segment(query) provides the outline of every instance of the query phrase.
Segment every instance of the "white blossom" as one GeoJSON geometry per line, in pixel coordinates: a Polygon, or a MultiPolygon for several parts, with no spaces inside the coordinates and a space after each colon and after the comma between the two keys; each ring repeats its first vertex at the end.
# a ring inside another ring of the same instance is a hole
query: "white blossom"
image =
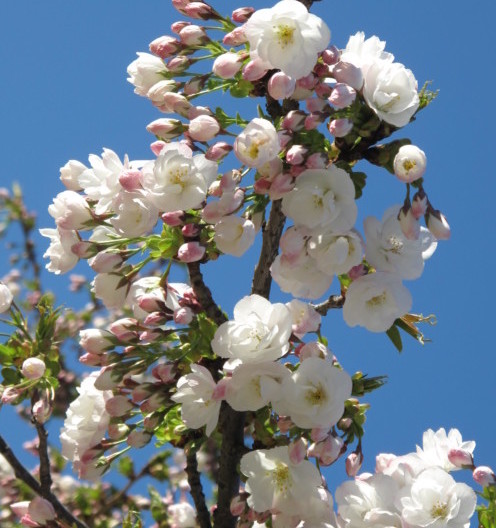
{"type": "Polygon", "coordinates": [[[286,354],[289,348],[288,340],[291,334],[292,326],[291,315],[286,306],[280,303],[272,304],[266,299],[258,295],[254,294],[245,297],[238,302],[234,309],[234,320],[227,321],[218,328],[212,341],[212,349],[218,356],[245,363],[260,363],[275,360],[286,354]]]}
{"type": "Polygon", "coordinates": [[[197,526],[196,519],[196,511],[189,503],[185,502],[181,502],[179,503],[170,505],[167,509],[167,514],[171,517],[170,521],[172,521],[172,528],[194,528],[197,526]]]}
{"type": "Polygon", "coordinates": [[[279,69],[289,76],[296,79],[307,76],[314,68],[319,53],[325,49],[330,40],[330,30],[322,19],[310,13],[304,5],[295,0],[282,0],[269,9],[261,9],[252,14],[245,26],[245,34],[250,44],[250,49],[263,61],[269,63],[270,67],[279,69]]]}
{"type": "Polygon", "coordinates": [[[3,313],[9,310],[13,300],[13,295],[8,286],[0,282],[0,313],[3,313]]]}
{"type": "Polygon", "coordinates": [[[363,243],[359,234],[354,230],[346,232],[336,232],[324,230],[320,230],[310,237],[307,247],[309,255],[316,260],[317,268],[324,273],[330,275],[339,275],[347,272],[353,267],[361,263],[363,256],[363,243]]]}
{"type": "Polygon", "coordinates": [[[234,370],[227,386],[226,395],[226,400],[231,407],[237,411],[255,411],[267,405],[271,401],[278,400],[281,396],[281,385],[284,379],[289,377],[289,370],[281,364],[276,362],[254,363],[245,363],[238,365],[234,370]]]}
{"type": "Polygon", "coordinates": [[[338,517],[341,528],[402,528],[401,518],[398,511],[393,504],[398,492],[398,485],[390,476],[378,474],[365,479],[361,478],[341,484],[336,490],[335,497],[338,507],[338,517]]]}
{"type": "Polygon", "coordinates": [[[239,257],[245,253],[254,242],[256,234],[255,226],[251,220],[250,220],[231,215],[223,217],[220,221],[215,224],[215,231],[214,240],[218,249],[224,253],[239,257]]]}
{"type": "Polygon", "coordinates": [[[394,61],[394,56],[390,53],[384,51],[386,42],[380,40],[377,36],[373,36],[366,39],[364,32],[358,32],[350,37],[345,49],[341,52],[341,61],[352,64],[362,70],[364,76],[371,65],[378,61],[384,61],[388,63],[394,61]]]}
{"type": "Polygon", "coordinates": [[[292,191],[286,194],[282,200],[282,209],[285,215],[293,219],[295,224],[311,228],[323,227],[337,231],[345,231],[353,227],[357,216],[357,207],[355,201],[355,189],[349,174],[344,170],[332,165],[326,169],[308,169],[304,171],[297,177],[295,186],[292,191]]]}
{"type": "Polygon", "coordinates": [[[381,223],[375,217],[367,217],[364,222],[364,228],[366,239],[366,258],[377,270],[395,273],[399,278],[412,280],[420,277],[424,268],[424,260],[428,259],[434,252],[437,246],[437,242],[433,235],[424,227],[420,227],[420,234],[418,239],[407,239],[403,233],[398,215],[401,206],[393,206],[384,213],[381,223]]]}
{"type": "Polygon", "coordinates": [[[148,92],[153,85],[164,79],[167,69],[163,61],[159,58],[150,54],[137,52],[138,58],[130,64],[127,69],[129,76],[128,81],[135,86],[135,93],[142,96],[146,96],[148,92]]]}
{"type": "Polygon", "coordinates": [[[62,229],[50,229],[47,228],[38,230],[41,235],[50,239],[50,245],[42,257],[50,259],[45,268],[51,272],[57,274],[65,273],[71,270],[77,263],[79,259],[71,250],[72,246],[78,243],[79,239],[75,231],[62,229]]]}
{"type": "Polygon", "coordinates": [[[195,364],[190,365],[191,373],[183,376],[177,381],[177,392],[170,398],[174,401],[181,404],[181,415],[182,419],[188,428],[197,429],[206,425],[206,433],[209,437],[217,425],[219,416],[221,401],[214,399],[214,392],[216,385],[210,373],[205,367],[195,364]]]}
{"type": "Polygon", "coordinates": [[[332,282],[333,277],[324,273],[317,268],[316,261],[304,253],[295,260],[291,261],[283,256],[278,255],[274,261],[270,269],[272,277],[279,286],[282,291],[289,293],[296,297],[311,299],[318,299],[328,290],[332,282]]]}
{"type": "Polygon", "coordinates": [[[440,467],[446,471],[452,471],[460,469],[449,461],[448,456],[451,449],[458,449],[472,454],[475,448],[475,441],[463,441],[460,432],[456,429],[450,429],[448,435],[443,427],[436,431],[430,429],[424,432],[423,437],[423,442],[422,449],[417,445],[417,455],[427,466],[436,466],[440,467]]]}
{"type": "Polygon", "coordinates": [[[83,471],[85,464],[83,456],[87,450],[99,444],[104,437],[110,418],[105,409],[105,402],[112,397],[112,391],[101,391],[95,388],[94,383],[100,372],[94,372],[83,380],[78,390],[79,395],[69,406],[60,437],[62,448],[62,455],[73,463],[74,469],[79,472],[83,471]]]}
{"type": "Polygon", "coordinates": [[[311,304],[303,302],[297,299],[293,299],[293,300],[286,304],[286,305],[290,311],[292,318],[292,326],[293,334],[300,338],[301,338],[308,332],[315,332],[319,329],[321,322],[321,315],[315,310],[311,304]]]}
{"type": "Polygon", "coordinates": [[[367,103],[380,119],[396,127],[402,127],[409,123],[412,117],[419,107],[419,98],[417,90],[417,82],[412,72],[399,63],[391,63],[383,61],[376,61],[368,70],[364,82],[363,94],[367,103]]]}
{"type": "Polygon", "coordinates": [[[440,528],[444,527],[455,528],[470,528],[470,519],[474,512],[476,504],[476,494],[468,485],[461,483],[456,483],[450,475],[440,468],[429,468],[420,473],[408,491],[403,491],[402,496],[398,501],[403,519],[411,528],[440,528]]]}
{"type": "Polygon", "coordinates": [[[111,208],[116,215],[109,220],[116,232],[125,237],[138,237],[148,234],[153,228],[157,222],[158,216],[158,210],[147,198],[145,193],[141,191],[129,192],[123,190],[116,196],[112,202],[111,208]]]}
{"type": "Polygon", "coordinates": [[[383,332],[389,329],[396,319],[406,314],[412,307],[412,298],[410,292],[403,286],[400,279],[395,275],[384,272],[377,272],[360,277],[352,282],[347,291],[343,311],[344,320],[350,327],[361,326],[373,332],[383,332]]]}
{"type": "Polygon", "coordinates": [[[393,165],[395,174],[399,180],[406,183],[410,183],[419,179],[422,177],[426,169],[427,160],[424,152],[418,147],[414,145],[403,145],[398,151],[394,159],[393,165]]]}
{"type": "Polygon", "coordinates": [[[279,154],[280,146],[279,137],[274,126],[270,121],[260,118],[254,118],[237,137],[234,143],[234,153],[241,162],[250,167],[259,167],[272,160],[279,154]]]}
{"type": "Polygon", "coordinates": [[[245,484],[246,491],[250,494],[247,500],[249,506],[258,512],[264,512],[268,510],[275,510],[290,515],[297,515],[307,511],[309,501],[314,497],[318,496],[318,489],[322,483],[320,474],[316,467],[308,460],[304,460],[295,465],[290,459],[287,445],[266,450],[257,450],[246,454],[241,458],[240,470],[248,478],[245,484]]]}
{"type": "Polygon", "coordinates": [[[191,149],[182,143],[171,143],[165,145],[155,161],[143,167],[143,186],[148,197],[161,212],[167,212],[190,209],[199,207],[206,198],[208,189],[217,176],[217,163],[207,160],[203,154],[193,156],[191,149]]]}
{"type": "Polygon", "coordinates": [[[69,160],[64,166],[60,168],[60,179],[67,189],[74,191],[78,191],[82,190],[80,185],[78,179],[81,173],[88,169],[83,163],[76,160],[69,160]]]}
{"type": "Polygon", "coordinates": [[[351,377],[345,372],[333,366],[331,362],[317,357],[311,357],[304,360],[290,378],[284,380],[282,388],[282,398],[273,404],[274,410],[281,415],[290,416],[292,421],[299,427],[310,429],[318,427],[330,427],[336,424],[343,414],[345,400],[351,396],[352,384],[351,377]]]}
{"type": "Polygon", "coordinates": [[[149,277],[144,277],[133,282],[129,289],[127,296],[126,301],[133,311],[134,316],[138,319],[143,319],[150,313],[140,307],[140,301],[143,296],[146,295],[153,298],[156,302],[165,303],[166,297],[166,292],[160,285],[161,278],[156,276],[149,277]]]}
{"type": "Polygon", "coordinates": [[[93,218],[89,206],[84,197],[74,191],[68,190],[60,193],[55,197],[53,203],[48,208],[48,212],[55,220],[58,227],[63,229],[70,230],[88,229],[87,223],[93,218]]]}
{"type": "Polygon", "coordinates": [[[129,284],[122,275],[115,273],[98,273],[92,283],[92,289],[95,295],[95,297],[101,300],[107,309],[118,309],[123,307],[129,288],[129,284]]]}

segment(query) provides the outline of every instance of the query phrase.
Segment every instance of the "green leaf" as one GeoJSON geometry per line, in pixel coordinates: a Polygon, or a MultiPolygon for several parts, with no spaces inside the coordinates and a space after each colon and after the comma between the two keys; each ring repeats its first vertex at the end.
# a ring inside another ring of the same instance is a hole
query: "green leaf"
{"type": "Polygon", "coordinates": [[[386,333],[398,351],[401,352],[403,348],[401,336],[399,331],[397,327],[394,323],[387,331],[386,333]]]}
{"type": "Polygon", "coordinates": [[[355,199],[361,198],[363,191],[364,186],[365,188],[367,175],[365,173],[361,172],[351,172],[350,176],[352,180],[355,187],[355,199]]]}
{"type": "Polygon", "coordinates": [[[16,354],[16,350],[12,348],[5,345],[0,344],[0,364],[5,366],[13,364],[12,363],[12,361],[16,354]]]}
{"type": "Polygon", "coordinates": [[[378,166],[383,167],[392,174],[394,174],[394,160],[400,148],[405,145],[411,144],[411,140],[406,138],[390,142],[386,144],[376,146],[368,149],[364,154],[365,159],[371,163],[378,166]]]}
{"type": "Polygon", "coordinates": [[[240,79],[237,83],[230,87],[230,93],[233,97],[240,98],[244,98],[249,96],[252,91],[254,87],[252,83],[246,80],[240,79]]]}
{"type": "Polygon", "coordinates": [[[3,379],[2,384],[5,385],[16,385],[19,381],[20,379],[18,371],[14,369],[8,368],[3,368],[1,372],[3,379]]]}
{"type": "Polygon", "coordinates": [[[134,464],[132,460],[129,456],[124,456],[119,459],[117,467],[118,471],[124,476],[129,479],[133,477],[134,473],[134,464]]]}

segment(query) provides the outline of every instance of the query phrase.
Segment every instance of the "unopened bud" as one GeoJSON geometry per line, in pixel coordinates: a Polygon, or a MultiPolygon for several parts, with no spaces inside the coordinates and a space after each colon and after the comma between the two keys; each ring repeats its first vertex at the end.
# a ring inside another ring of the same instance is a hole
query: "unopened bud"
{"type": "Polygon", "coordinates": [[[170,139],[177,137],[182,134],[185,129],[183,124],[179,120],[164,118],[160,118],[148,124],[147,131],[165,140],[170,139]]]}
{"type": "Polygon", "coordinates": [[[176,324],[187,325],[193,320],[194,314],[190,307],[181,307],[174,311],[174,315],[173,317],[174,321],[176,324]]]}
{"type": "Polygon", "coordinates": [[[163,222],[171,227],[175,227],[183,225],[185,216],[182,210],[174,211],[164,213],[160,216],[163,222]]]}
{"type": "Polygon", "coordinates": [[[24,376],[29,379],[34,380],[41,378],[44,375],[46,368],[45,362],[42,359],[33,357],[25,360],[22,365],[21,371],[24,376]]]}
{"type": "Polygon", "coordinates": [[[259,59],[255,59],[250,61],[243,67],[242,74],[244,79],[249,81],[253,81],[261,79],[265,75],[267,71],[267,64],[259,59]]]}
{"type": "Polygon", "coordinates": [[[285,157],[288,164],[293,165],[302,165],[305,160],[305,156],[309,150],[301,145],[293,145],[287,152],[285,157]]]}
{"type": "Polygon", "coordinates": [[[229,144],[221,141],[216,143],[209,147],[205,154],[205,159],[212,161],[219,161],[221,160],[232,151],[233,147],[229,144]]]}
{"type": "Polygon", "coordinates": [[[299,439],[290,443],[288,447],[288,451],[289,457],[292,463],[296,465],[300,463],[305,459],[307,452],[307,441],[303,438],[300,437],[299,439]]]}
{"type": "Polygon", "coordinates": [[[215,13],[211,6],[202,2],[189,2],[184,8],[184,13],[192,18],[196,19],[200,19],[207,20],[211,18],[216,18],[215,13]]]}
{"type": "Polygon", "coordinates": [[[347,475],[350,477],[355,477],[358,473],[361,467],[363,460],[363,454],[354,452],[349,454],[346,460],[345,466],[347,475]]]}
{"type": "Polygon", "coordinates": [[[212,67],[212,71],[219,77],[223,79],[229,79],[234,77],[242,67],[242,62],[243,58],[239,54],[231,52],[227,52],[217,57],[214,62],[212,67]]]}
{"type": "Polygon", "coordinates": [[[329,132],[335,137],[339,137],[338,138],[346,136],[348,133],[352,131],[353,127],[353,122],[347,118],[339,118],[341,119],[336,119],[329,122],[328,127],[329,132]]]}
{"type": "Polygon", "coordinates": [[[31,520],[38,524],[38,525],[45,526],[49,521],[53,521],[56,517],[56,513],[52,504],[45,499],[37,496],[29,504],[27,513],[31,520]]]}
{"type": "Polygon", "coordinates": [[[412,212],[414,216],[418,219],[422,216],[424,216],[427,210],[428,201],[427,196],[423,190],[419,190],[414,196],[412,202],[412,212]]]}
{"type": "Polygon", "coordinates": [[[223,39],[223,43],[227,46],[237,47],[247,42],[247,39],[245,33],[245,29],[243,25],[234,29],[230,32],[225,35],[223,39]]]}
{"type": "Polygon", "coordinates": [[[348,85],[358,91],[362,88],[363,84],[363,75],[361,69],[354,65],[350,63],[342,62],[338,62],[332,69],[331,76],[339,83],[343,83],[348,85]]]}
{"type": "Polygon", "coordinates": [[[496,483],[496,479],[495,475],[493,471],[490,467],[484,466],[479,466],[474,469],[473,473],[473,477],[474,481],[481,485],[481,486],[486,487],[490,485],[494,485],[496,483]]]}
{"type": "Polygon", "coordinates": [[[187,263],[194,262],[201,260],[205,254],[206,248],[195,241],[196,242],[188,242],[181,245],[178,250],[177,257],[180,260],[187,263]]]}
{"type": "Polygon", "coordinates": [[[296,84],[296,80],[282,72],[275,72],[271,77],[268,83],[268,91],[270,96],[276,100],[289,98],[293,93],[295,89],[296,84]]]}
{"type": "Polygon", "coordinates": [[[398,220],[400,224],[401,230],[404,236],[409,240],[418,240],[420,233],[420,224],[413,214],[412,210],[409,203],[405,203],[405,204],[400,210],[398,216],[398,220]]]}
{"type": "Polygon", "coordinates": [[[231,17],[234,22],[240,23],[244,23],[248,21],[248,20],[255,11],[256,10],[252,7],[242,7],[234,10],[231,17]]]}
{"type": "Polygon", "coordinates": [[[322,54],[322,59],[324,63],[330,66],[335,65],[338,61],[339,63],[341,53],[339,49],[335,46],[331,46],[330,48],[323,51],[322,54]]]}
{"type": "Polygon", "coordinates": [[[331,104],[335,107],[339,109],[344,108],[351,105],[355,101],[356,97],[356,90],[350,86],[346,84],[341,83],[337,83],[332,91],[331,95],[328,99],[331,104]]]}
{"type": "Polygon", "coordinates": [[[445,216],[438,210],[433,210],[428,210],[428,211],[425,217],[426,225],[429,230],[434,237],[439,240],[448,240],[450,237],[450,227],[447,221],[445,216]]]}
{"type": "Polygon", "coordinates": [[[304,125],[305,119],[307,115],[306,113],[300,110],[291,110],[284,118],[281,124],[282,128],[293,131],[298,131],[303,129],[304,125]]]}
{"type": "Polygon", "coordinates": [[[219,124],[215,118],[208,115],[201,115],[191,120],[189,125],[188,132],[189,136],[193,139],[197,141],[204,142],[208,141],[214,138],[218,133],[220,129],[219,124]]]}
{"type": "Polygon", "coordinates": [[[179,35],[182,42],[184,44],[187,46],[197,46],[203,44],[209,40],[208,36],[203,28],[199,26],[194,24],[189,25],[185,26],[179,31],[179,35]]]}
{"type": "Polygon", "coordinates": [[[118,417],[122,416],[126,414],[134,408],[133,404],[123,395],[119,395],[111,398],[107,400],[105,404],[105,408],[109,415],[113,417],[118,417]]]}
{"type": "Polygon", "coordinates": [[[473,457],[471,453],[465,450],[461,449],[451,449],[448,453],[448,458],[451,463],[458,468],[473,468],[473,457]]]}
{"type": "Polygon", "coordinates": [[[161,36],[154,40],[149,44],[149,49],[151,53],[163,59],[167,58],[171,56],[181,49],[181,44],[178,40],[173,37],[169,36],[161,36]]]}

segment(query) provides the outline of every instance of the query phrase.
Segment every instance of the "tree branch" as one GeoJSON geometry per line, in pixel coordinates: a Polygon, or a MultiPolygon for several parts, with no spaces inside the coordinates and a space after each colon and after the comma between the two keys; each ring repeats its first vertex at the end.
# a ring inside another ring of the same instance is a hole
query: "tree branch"
{"type": "Polygon", "coordinates": [[[270,267],[277,256],[279,243],[285,223],[286,218],[282,212],[282,204],[281,200],[275,200],[272,205],[268,222],[263,232],[263,241],[259,261],[255,269],[252,285],[252,293],[261,295],[268,298],[270,293],[272,278],[270,272],[270,267]]]}
{"type": "Polygon", "coordinates": [[[209,510],[207,508],[199,473],[196,454],[192,449],[186,456],[186,471],[191,495],[194,501],[197,513],[197,519],[200,525],[200,528],[211,528],[211,523],[209,510]]]}
{"type": "Polygon", "coordinates": [[[78,528],[88,528],[86,524],[74,517],[57,498],[53,493],[45,491],[40,484],[22,464],[17,458],[2,436],[0,434],[0,453],[2,454],[13,469],[16,477],[23,482],[36,493],[51,503],[60,519],[65,521],[71,526],[75,526],[78,528]]]}
{"type": "Polygon", "coordinates": [[[328,300],[316,305],[313,305],[313,308],[321,315],[325,316],[330,309],[335,309],[342,308],[344,304],[345,298],[343,295],[331,295],[328,300]]]}
{"type": "Polygon", "coordinates": [[[40,461],[40,480],[43,493],[51,493],[52,480],[50,468],[50,462],[48,454],[48,447],[47,438],[48,434],[43,424],[34,421],[39,440],[38,450],[40,461]]]}

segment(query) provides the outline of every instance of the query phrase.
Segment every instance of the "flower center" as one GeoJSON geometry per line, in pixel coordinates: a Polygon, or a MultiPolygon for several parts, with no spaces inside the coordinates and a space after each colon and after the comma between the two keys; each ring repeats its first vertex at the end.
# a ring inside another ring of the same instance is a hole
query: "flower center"
{"type": "Polygon", "coordinates": [[[385,291],[381,294],[373,297],[366,302],[366,304],[370,307],[375,307],[383,305],[386,301],[386,293],[385,291]]]}
{"type": "Polygon", "coordinates": [[[177,184],[181,186],[185,185],[184,184],[184,179],[188,174],[188,169],[185,167],[177,167],[171,170],[170,169],[169,176],[170,180],[173,184],[177,184]]]}
{"type": "Polygon", "coordinates": [[[293,35],[294,35],[295,28],[290,26],[286,24],[280,24],[274,27],[277,35],[278,42],[283,49],[290,45],[294,43],[293,35]]]}
{"type": "Polygon", "coordinates": [[[401,251],[403,247],[403,241],[399,238],[393,235],[391,235],[388,240],[390,247],[389,251],[395,254],[401,254],[401,251]]]}
{"type": "Polygon", "coordinates": [[[446,519],[446,518],[448,514],[448,504],[440,501],[437,501],[433,506],[430,513],[431,513],[432,518],[437,519],[446,519]]]}
{"type": "Polygon", "coordinates": [[[318,386],[314,387],[306,392],[305,398],[310,404],[315,405],[319,405],[323,403],[327,400],[327,393],[320,383],[318,386]]]}
{"type": "Polygon", "coordinates": [[[281,462],[278,462],[274,471],[272,475],[274,485],[278,492],[287,492],[289,487],[291,483],[291,478],[289,469],[287,465],[281,462]]]}
{"type": "Polygon", "coordinates": [[[412,160],[405,160],[402,165],[403,165],[404,170],[408,173],[408,172],[416,167],[416,162],[412,160]]]}

